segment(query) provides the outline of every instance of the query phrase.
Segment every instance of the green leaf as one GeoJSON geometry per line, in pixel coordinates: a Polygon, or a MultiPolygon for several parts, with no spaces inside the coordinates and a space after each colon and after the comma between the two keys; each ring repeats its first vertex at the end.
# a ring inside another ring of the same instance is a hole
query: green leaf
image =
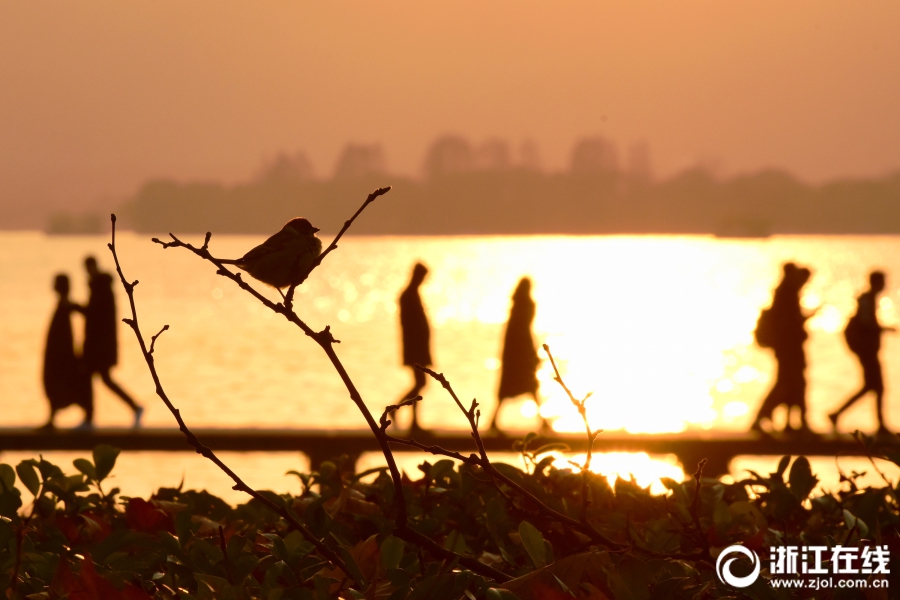
{"type": "Polygon", "coordinates": [[[780,460],[775,474],[776,474],[781,478],[786,470],[790,462],[790,456],[783,456],[780,460]]]}
{"type": "Polygon", "coordinates": [[[523,520],[519,526],[519,533],[526,551],[537,569],[547,565],[545,542],[540,531],[527,521],[523,520]]]}
{"type": "Polygon", "coordinates": [[[16,468],[19,478],[33,496],[37,496],[41,485],[39,476],[35,468],[35,462],[31,459],[21,461],[16,468]]]}
{"type": "Polygon", "coordinates": [[[403,540],[389,534],[382,543],[380,551],[383,565],[386,570],[394,569],[398,568],[401,559],[405,548],[403,540]]]}
{"type": "Polygon", "coordinates": [[[12,489],[15,485],[16,477],[15,470],[9,465],[4,463],[0,463],[0,484],[2,484],[0,491],[4,491],[8,489],[12,489]]]}
{"type": "Polygon", "coordinates": [[[805,500],[818,483],[818,478],[812,473],[810,463],[806,457],[800,456],[794,461],[789,474],[789,486],[794,496],[801,501],[805,500]]]}
{"type": "Polygon", "coordinates": [[[101,444],[94,448],[93,452],[93,456],[97,481],[101,481],[107,477],[114,467],[120,450],[105,444],[101,444]]]}
{"type": "Polygon", "coordinates": [[[454,529],[449,532],[444,541],[443,546],[447,549],[458,554],[466,553],[466,544],[463,535],[458,530],[454,529]]]}
{"type": "Polygon", "coordinates": [[[488,588],[485,594],[486,600],[519,600],[518,596],[512,592],[504,589],[492,588],[488,588]]]}
{"type": "Polygon", "coordinates": [[[538,456],[545,453],[556,451],[564,452],[570,450],[570,448],[567,444],[563,443],[551,443],[542,446],[533,452],[534,456],[538,456]]]}
{"type": "Polygon", "coordinates": [[[433,465],[429,475],[432,479],[436,481],[441,479],[450,473],[452,473],[454,469],[454,462],[448,459],[443,459],[433,465]]]}
{"type": "Polygon", "coordinates": [[[843,509],[844,521],[850,531],[856,526],[860,539],[865,537],[869,534],[869,529],[866,523],[861,519],[852,514],[849,510],[843,509]]]}
{"type": "MultiPolygon", "coordinates": [[[[14,487],[6,487],[6,479],[5,474],[0,481],[3,481],[0,491],[0,516],[7,517],[11,519],[15,518],[18,510],[22,505],[20,490],[14,487]]],[[[0,465],[1,466],[9,466],[7,465],[0,465]]]]}
{"type": "Polygon", "coordinates": [[[85,475],[90,479],[96,481],[97,479],[97,475],[96,470],[93,464],[88,459],[79,458],[72,461],[75,468],[85,475]]]}
{"type": "Polygon", "coordinates": [[[352,555],[350,553],[345,547],[341,546],[340,549],[340,555],[349,571],[351,572],[353,576],[361,585],[365,585],[365,578],[352,555]]]}

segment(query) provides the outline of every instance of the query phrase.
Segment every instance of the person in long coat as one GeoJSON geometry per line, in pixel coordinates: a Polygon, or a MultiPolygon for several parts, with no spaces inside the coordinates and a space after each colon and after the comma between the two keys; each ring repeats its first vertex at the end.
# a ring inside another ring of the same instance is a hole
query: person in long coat
{"type": "Polygon", "coordinates": [[[800,292],[811,276],[810,269],[799,267],[793,263],[785,263],[783,270],[783,277],[773,296],[771,328],[772,346],[777,364],[776,382],[764,400],[751,429],[757,431],[762,431],[761,423],[764,418],[771,421],[773,412],[778,406],[787,405],[788,415],[785,430],[809,433],[806,415],[806,383],[805,370],[807,366],[804,345],[808,335],[805,329],[805,322],[811,316],[804,313],[800,304],[800,292]],[[794,427],[791,420],[794,407],[799,410],[800,427],[794,427]]]}
{"type": "MultiPolygon", "coordinates": [[[[530,296],[531,280],[527,277],[520,280],[512,297],[512,304],[506,328],[501,359],[501,372],[497,407],[491,422],[490,431],[499,433],[498,420],[501,406],[506,399],[525,394],[532,396],[536,404],[540,405],[538,390],[539,385],[536,374],[540,362],[531,329],[537,307],[530,296]]],[[[544,419],[541,426],[545,431],[550,429],[549,423],[544,419]]]]}
{"type": "MultiPolygon", "coordinates": [[[[401,397],[401,401],[416,397],[424,387],[426,383],[425,374],[415,369],[414,365],[428,366],[432,365],[432,360],[430,346],[430,329],[428,319],[419,293],[419,289],[428,273],[428,269],[421,263],[417,263],[414,267],[410,282],[399,298],[399,307],[402,342],[403,364],[411,368],[414,378],[413,387],[401,397]]],[[[411,431],[423,431],[418,422],[417,403],[413,403],[411,431]]]]}
{"type": "Polygon", "coordinates": [[[60,274],[55,277],[54,288],[59,297],[47,335],[44,355],[42,376],[45,393],[50,405],[50,413],[48,421],[41,429],[54,429],[54,415],[60,410],[72,405],[80,406],[84,411],[84,420],[78,429],[88,429],[92,428],[93,412],[93,396],[91,382],[91,373],[75,350],[71,320],[71,313],[82,309],[69,300],[70,283],[67,275],[60,274]]]}
{"type": "Polygon", "coordinates": [[[94,256],[88,256],[85,260],[85,266],[88,273],[90,294],[88,303],[84,310],[85,316],[85,332],[83,358],[90,372],[99,374],[103,383],[129,406],[134,413],[134,427],[139,427],[144,409],[116,382],[111,378],[110,371],[118,362],[117,322],[115,300],[112,287],[113,281],[111,274],[100,271],[94,256]]]}

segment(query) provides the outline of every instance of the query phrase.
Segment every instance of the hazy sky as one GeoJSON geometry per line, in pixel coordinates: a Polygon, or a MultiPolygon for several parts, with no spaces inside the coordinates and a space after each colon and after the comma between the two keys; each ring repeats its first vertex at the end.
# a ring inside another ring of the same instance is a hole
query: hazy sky
{"type": "Polygon", "coordinates": [[[382,0],[378,2],[227,1],[19,2],[0,0],[0,217],[14,217],[22,206],[93,203],[102,198],[125,198],[149,177],[237,181],[248,178],[264,159],[282,151],[306,151],[320,175],[330,175],[339,150],[349,141],[382,142],[392,171],[418,174],[425,148],[438,134],[459,133],[477,141],[493,136],[537,142],[547,169],[564,168],[574,140],[586,134],[606,134],[623,148],[640,139],[649,143],[656,173],[665,175],[698,162],[716,164],[726,174],[775,166],[785,168],[810,181],[881,174],[900,168],[900,3],[895,0],[839,1],[778,0],[464,1],[382,0]]]}

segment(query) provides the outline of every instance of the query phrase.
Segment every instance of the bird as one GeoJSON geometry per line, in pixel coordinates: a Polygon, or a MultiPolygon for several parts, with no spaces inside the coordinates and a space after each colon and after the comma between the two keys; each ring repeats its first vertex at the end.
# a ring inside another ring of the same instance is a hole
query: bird
{"type": "Polygon", "coordinates": [[[322,241],[314,235],[320,230],[313,226],[306,218],[296,217],[287,222],[280,231],[270,237],[261,244],[248,251],[244,256],[238,259],[220,259],[221,264],[232,264],[245,271],[254,278],[278,290],[302,283],[315,263],[322,250],[322,241]]]}

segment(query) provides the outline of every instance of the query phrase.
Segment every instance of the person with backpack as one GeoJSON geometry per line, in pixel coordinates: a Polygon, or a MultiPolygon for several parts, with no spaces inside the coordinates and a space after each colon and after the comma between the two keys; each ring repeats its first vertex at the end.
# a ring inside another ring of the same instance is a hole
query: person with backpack
{"type": "Polygon", "coordinates": [[[808,337],[805,327],[806,320],[811,316],[804,313],[800,304],[800,292],[811,276],[811,271],[788,261],[783,267],[783,277],[774,293],[771,306],[763,310],[760,316],[755,334],[757,342],[761,347],[771,348],[774,352],[777,365],[776,382],[764,400],[751,427],[752,431],[763,432],[762,422],[765,418],[771,422],[773,413],[778,406],[787,405],[788,412],[785,430],[809,433],[806,417],[806,380],[805,375],[806,361],[804,343],[808,337]],[[798,409],[800,424],[796,429],[790,420],[794,408],[798,409]]]}
{"type": "Polygon", "coordinates": [[[877,297],[885,288],[885,274],[880,271],[872,271],[869,276],[870,288],[857,298],[858,306],[856,314],[850,319],[844,333],[848,347],[859,359],[863,372],[863,387],[847,400],[838,410],[828,415],[834,429],[836,432],[838,419],[849,408],[870,391],[875,393],[879,436],[890,433],[884,422],[883,406],[884,386],[881,366],[878,355],[880,349],[882,332],[895,330],[891,328],[882,327],[877,318],[877,297]]]}

